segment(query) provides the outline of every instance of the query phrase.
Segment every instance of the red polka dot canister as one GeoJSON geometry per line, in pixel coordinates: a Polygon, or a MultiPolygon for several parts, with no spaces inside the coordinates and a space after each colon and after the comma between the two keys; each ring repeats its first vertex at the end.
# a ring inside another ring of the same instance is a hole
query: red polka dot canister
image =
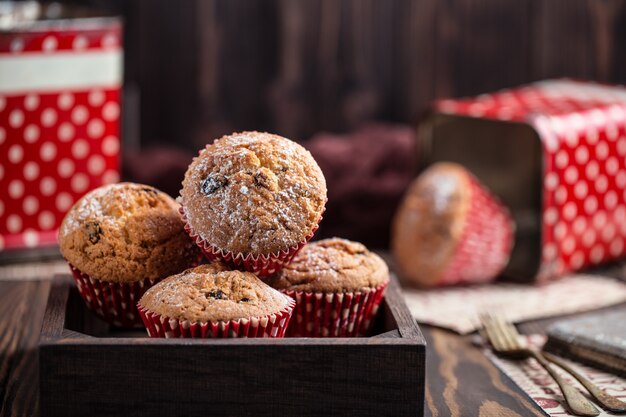
{"type": "Polygon", "coordinates": [[[121,23],[116,18],[35,22],[0,32],[0,249],[20,249],[55,244],[59,225],[68,209],[86,192],[101,185],[119,181],[119,131],[122,54],[121,41],[121,23]]]}
{"type": "MultiPolygon", "coordinates": [[[[525,219],[523,226],[518,223],[518,238],[526,239],[528,244],[517,245],[525,254],[514,251],[511,258],[519,260],[517,278],[543,281],[563,276],[570,272],[618,259],[626,256],[626,87],[563,79],[543,81],[520,87],[464,99],[440,100],[434,104],[434,114],[456,124],[456,134],[449,149],[440,149],[437,157],[458,156],[453,146],[477,140],[476,134],[462,128],[467,122],[476,124],[480,119],[482,149],[519,150],[508,159],[518,166],[536,166],[536,171],[526,170],[525,175],[517,175],[501,157],[489,159],[469,150],[473,167],[489,173],[491,181],[514,198],[525,193],[525,201],[535,203],[510,206],[514,217],[525,219]],[[520,139],[538,143],[536,147],[524,146],[520,139]]],[[[438,131],[435,125],[431,135],[436,148],[438,131]]]]}

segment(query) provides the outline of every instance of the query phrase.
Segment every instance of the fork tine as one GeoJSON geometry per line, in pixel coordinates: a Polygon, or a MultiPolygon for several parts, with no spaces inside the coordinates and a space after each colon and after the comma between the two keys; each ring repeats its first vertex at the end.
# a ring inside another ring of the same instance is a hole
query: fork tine
{"type": "Polygon", "coordinates": [[[487,313],[484,312],[479,314],[479,319],[481,323],[482,326],[480,330],[481,335],[497,350],[498,350],[495,345],[495,341],[493,337],[490,333],[490,327],[489,318],[487,313]]]}
{"type": "Polygon", "coordinates": [[[502,316],[498,316],[496,319],[498,326],[507,342],[507,346],[512,350],[516,350],[520,348],[519,340],[519,336],[517,332],[514,327],[512,329],[512,325],[505,320],[502,316]]]}
{"type": "Polygon", "coordinates": [[[514,340],[514,348],[519,349],[523,349],[525,346],[525,344],[521,342],[520,338],[520,334],[514,324],[510,322],[505,322],[505,325],[511,338],[514,340]]]}
{"type": "Polygon", "coordinates": [[[515,343],[510,336],[503,322],[500,317],[494,315],[493,321],[496,328],[505,345],[507,350],[513,350],[515,346],[515,343]]]}
{"type": "Polygon", "coordinates": [[[481,320],[483,324],[485,331],[490,342],[496,351],[503,351],[507,350],[507,343],[505,339],[500,331],[497,327],[494,321],[494,317],[487,313],[481,315],[481,320]]]}
{"type": "Polygon", "coordinates": [[[516,356],[523,358],[531,357],[538,361],[541,366],[550,374],[560,388],[567,404],[571,411],[576,415],[593,416],[597,416],[599,412],[580,392],[565,380],[552,368],[544,357],[540,353],[524,347],[520,340],[519,334],[513,324],[506,321],[503,317],[489,314],[482,314],[481,319],[485,330],[494,349],[498,354],[516,356]]]}

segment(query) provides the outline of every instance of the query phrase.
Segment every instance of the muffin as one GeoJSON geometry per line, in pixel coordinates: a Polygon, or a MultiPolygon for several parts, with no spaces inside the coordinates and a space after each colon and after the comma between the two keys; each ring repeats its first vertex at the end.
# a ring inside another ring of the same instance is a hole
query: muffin
{"type": "Polygon", "coordinates": [[[453,163],[439,163],[430,167],[412,183],[396,213],[393,224],[391,247],[401,278],[410,283],[422,286],[431,286],[485,282],[495,279],[507,265],[513,247],[514,224],[509,212],[471,173],[461,166],[453,163]]]}
{"type": "Polygon", "coordinates": [[[228,269],[223,263],[215,262],[211,264],[196,267],[165,279],[148,290],[138,303],[139,311],[150,336],[172,338],[194,338],[273,337],[283,337],[295,304],[293,300],[268,286],[252,273],[228,269]]]}
{"type": "Polygon", "coordinates": [[[347,337],[365,335],[370,330],[371,322],[377,311],[385,289],[389,281],[389,271],[385,262],[377,255],[371,252],[362,244],[339,238],[332,238],[318,241],[305,246],[294,258],[292,262],[284,267],[279,273],[265,280],[268,284],[296,300],[296,305],[292,322],[287,331],[287,336],[298,337],[347,337]]]}
{"type": "Polygon", "coordinates": [[[66,214],[59,231],[60,252],[70,265],[78,290],[90,309],[111,324],[126,327],[141,326],[141,320],[136,309],[136,303],[145,290],[161,279],[196,265],[201,255],[199,250],[186,233],[175,200],[151,186],[131,183],[120,183],[101,187],[86,194],[66,214]]]}
{"type": "Polygon", "coordinates": [[[327,192],[324,176],[311,154],[298,144],[287,139],[273,134],[254,132],[242,132],[223,137],[206,146],[192,162],[185,175],[181,192],[181,212],[188,232],[210,260],[219,259],[261,276],[272,274],[288,263],[297,251],[313,236],[325,208],[327,192]]]}

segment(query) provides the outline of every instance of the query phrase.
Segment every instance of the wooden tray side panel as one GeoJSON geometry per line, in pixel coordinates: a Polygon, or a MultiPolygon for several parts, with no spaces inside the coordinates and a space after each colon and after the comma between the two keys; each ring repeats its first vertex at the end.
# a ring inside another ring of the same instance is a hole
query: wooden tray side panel
{"type": "Polygon", "coordinates": [[[425,342],[403,301],[396,282],[392,282],[384,299],[378,319],[380,335],[368,338],[326,339],[303,338],[281,339],[233,339],[227,340],[153,339],[108,329],[86,310],[68,277],[60,277],[54,282],[44,320],[39,349],[41,416],[106,416],[113,415],[146,416],[159,415],[178,416],[211,415],[238,416],[319,415],[404,416],[423,416],[425,361],[425,342]]]}
{"type": "Polygon", "coordinates": [[[40,351],[42,386],[40,392],[42,416],[62,416],[81,415],[104,416],[114,415],[123,410],[124,415],[142,416],[163,415],[249,415],[262,416],[295,415],[305,416],[338,415],[381,416],[422,415],[424,376],[424,350],[416,346],[377,345],[373,346],[325,345],[257,346],[143,345],[140,352],[133,346],[63,345],[44,345],[40,351]]]}

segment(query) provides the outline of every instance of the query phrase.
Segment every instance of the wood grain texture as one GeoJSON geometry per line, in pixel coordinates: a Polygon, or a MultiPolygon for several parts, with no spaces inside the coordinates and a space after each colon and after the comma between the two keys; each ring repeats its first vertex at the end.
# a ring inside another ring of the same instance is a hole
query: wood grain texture
{"type": "Polygon", "coordinates": [[[45,306],[41,301],[46,299],[50,286],[50,281],[20,283],[14,282],[0,282],[0,354],[2,367],[0,371],[0,398],[2,402],[0,409],[0,416],[32,416],[38,414],[38,390],[33,388],[38,385],[37,356],[37,345],[39,338],[39,331],[43,317],[45,306]]]}
{"type": "Polygon", "coordinates": [[[383,327],[387,331],[398,330],[400,337],[416,340],[421,343],[425,342],[422,334],[417,326],[413,326],[414,320],[404,301],[403,296],[400,291],[400,287],[395,274],[387,288],[385,294],[385,301],[382,306],[385,310],[383,313],[383,317],[386,322],[383,327]]]}
{"type": "MultiPolygon", "coordinates": [[[[429,344],[427,350],[428,359],[426,372],[427,374],[425,415],[436,416],[447,416],[456,403],[462,415],[543,415],[529,401],[526,396],[493,366],[467,339],[442,330],[427,327],[423,329],[429,344]],[[446,386],[448,386],[447,396],[449,403],[442,397],[446,386]],[[456,383],[450,375],[455,375],[456,383]]],[[[3,398],[4,407],[1,415],[38,415],[32,399],[37,397],[36,375],[26,375],[21,381],[22,389],[9,389],[17,395],[3,398]]],[[[43,305],[48,295],[45,283],[37,292],[28,287],[33,283],[0,283],[0,305],[8,311],[13,311],[19,304],[24,304],[24,293],[29,298],[28,306],[43,305]]],[[[21,328],[24,330],[23,334],[38,335],[41,319],[27,314],[28,318],[21,328]]],[[[5,330],[16,322],[5,321],[3,315],[0,320],[5,330]]],[[[5,392],[6,380],[16,380],[9,376],[3,380],[3,392],[5,392]]],[[[6,336],[7,332],[3,332],[2,346],[6,346],[6,336]]],[[[66,337],[77,339],[71,331],[67,331],[66,337]]],[[[145,367],[145,363],[138,362],[132,366],[145,367]]],[[[167,404],[167,395],[158,401],[167,404]]],[[[16,355],[23,357],[18,346],[16,355]]],[[[121,370],[122,375],[126,375],[127,370],[121,370]]],[[[385,404],[385,397],[378,400],[385,404]]],[[[115,363],[120,358],[113,358],[115,363]]],[[[536,324],[535,330],[541,326],[536,324]]]]}
{"type": "Polygon", "coordinates": [[[604,82],[624,82],[624,72],[618,70],[618,61],[623,57],[623,29],[620,25],[626,15],[626,4],[619,0],[577,0],[573,1],[558,0],[547,2],[537,2],[534,7],[536,18],[532,21],[534,39],[532,75],[536,78],[566,76],[583,79],[593,79],[604,82]]]}
{"type": "Polygon", "coordinates": [[[30,288],[24,284],[16,282],[7,283],[7,281],[0,284],[0,293],[4,302],[0,303],[0,314],[3,320],[0,320],[0,333],[2,337],[0,340],[0,398],[4,398],[7,384],[12,368],[14,357],[18,351],[21,337],[24,330],[17,324],[24,321],[24,315],[27,310],[27,306],[24,299],[30,288]],[[9,302],[9,300],[19,300],[16,302],[9,302]]]}
{"type": "MultiPolygon", "coordinates": [[[[536,406],[472,344],[471,337],[462,337],[444,330],[422,325],[422,330],[428,343],[426,373],[425,416],[443,417],[456,413],[462,416],[469,415],[500,416],[544,416],[543,412],[536,406]]],[[[0,341],[3,372],[0,387],[2,406],[1,416],[38,416],[37,401],[37,371],[32,364],[36,362],[28,347],[38,337],[42,322],[41,311],[48,297],[49,283],[28,281],[30,282],[0,282],[0,341]]],[[[518,327],[525,333],[535,333],[544,331],[546,326],[558,319],[554,318],[524,323],[518,327]]],[[[80,340],[72,330],[66,330],[64,337],[74,340],[80,340]]],[[[146,362],[137,361],[133,366],[135,370],[149,366],[146,362]]],[[[207,381],[197,381],[197,389],[206,389],[207,381]]],[[[167,407],[167,394],[158,400],[167,407]]],[[[128,375],[131,370],[120,370],[120,375],[128,375]]],[[[385,404],[386,398],[375,397],[377,401],[385,404]]],[[[167,364],[177,369],[180,362],[167,364]]],[[[273,391],[268,390],[268,402],[273,396],[273,391]]],[[[110,360],[120,361],[118,356],[110,360]]],[[[196,372],[183,366],[189,372],[196,372]]],[[[105,342],[103,350],[107,350],[105,342]]],[[[55,372],[63,372],[62,368],[55,372]]]]}
{"type": "Polygon", "coordinates": [[[470,337],[462,337],[445,330],[422,326],[428,345],[426,411],[425,415],[438,416],[468,416],[489,415],[488,410],[509,410],[498,415],[546,416],[508,377],[502,374],[482,353],[478,348],[472,345],[470,337]]]}
{"type": "Polygon", "coordinates": [[[137,355],[136,346],[56,346],[42,351],[42,359],[47,364],[40,369],[50,382],[57,381],[53,396],[42,390],[42,410],[46,410],[46,415],[83,415],[90,409],[92,415],[110,415],[121,409],[128,415],[198,415],[208,411],[212,415],[302,415],[311,416],[353,413],[366,416],[385,415],[419,415],[417,397],[406,394],[412,391],[394,381],[402,380],[408,385],[419,384],[416,372],[396,374],[380,371],[380,367],[385,366],[391,369],[401,360],[414,370],[417,358],[412,358],[405,352],[400,356],[387,354],[383,345],[365,351],[354,347],[337,351],[330,345],[323,349],[318,346],[298,345],[299,361],[295,370],[290,356],[293,351],[288,345],[261,346],[220,344],[212,347],[210,357],[220,359],[208,362],[207,347],[197,344],[185,346],[171,344],[167,346],[142,346],[142,355],[137,355]],[[110,364],[107,369],[101,367],[104,362],[110,364]],[[120,381],[135,381],[131,385],[120,381]],[[76,362],[87,366],[78,368],[76,362]],[[52,366],[52,357],[58,363],[52,366]],[[77,392],[77,386],[85,387],[77,392]],[[345,375],[349,367],[350,376],[345,375]]]}
{"type": "MultiPolygon", "coordinates": [[[[273,0],[258,2],[239,0],[190,0],[173,8],[167,0],[142,0],[135,2],[115,0],[110,8],[126,17],[125,84],[141,93],[140,133],[142,145],[166,142],[183,146],[193,151],[211,139],[235,130],[250,129],[270,130],[301,141],[322,130],[345,131],[373,118],[414,124],[433,98],[477,94],[549,77],[575,77],[615,83],[626,83],[626,4],[621,0],[522,0],[508,3],[496,0],[388,0],[273,0]]],[[[139,138],[124,138],[129,144],[139,142],[139,138]]]]}
{"type": "Polygon", "coordinates": [[[503,2],[496,0],[446,0],[437,2],[437,25],[435,71],[436,96],[457,96],[474,95],[520,84],[528,81],[529,60],[531,47],[529,26],[530,12],[530,1],[503,2]]]}

